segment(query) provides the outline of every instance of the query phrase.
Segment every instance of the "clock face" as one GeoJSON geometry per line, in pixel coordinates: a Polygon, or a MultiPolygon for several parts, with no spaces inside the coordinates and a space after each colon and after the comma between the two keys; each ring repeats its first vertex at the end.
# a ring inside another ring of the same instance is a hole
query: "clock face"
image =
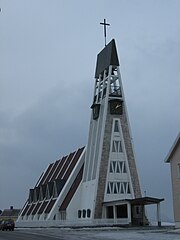
{"type": "Polygon", "coordinates": [[[123,101],[118,99],[114,99],[116,100],[111,100],[110,103],[110,113],[113,114],[117,114],[122,115],[123,109],[123,101]]]}
{"type": "Polygon", "coordinates": [[[94,120],[98,119],[99,115],[100,108],[100,104],[93,104],[92,108],[93,112],[93,118],[94,120]]]}

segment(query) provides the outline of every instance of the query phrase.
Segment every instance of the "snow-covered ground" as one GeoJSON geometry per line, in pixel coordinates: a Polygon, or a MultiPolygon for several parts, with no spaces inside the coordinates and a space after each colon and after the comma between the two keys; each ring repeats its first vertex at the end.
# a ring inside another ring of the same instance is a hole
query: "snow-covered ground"
{"type": "Polygon", "coordinates": [[[17,231],[23,231],[29,233],[46,237],[48,236],[52,236],[58,239],[61,238],[71,240],[77,240],[81,239],[86,240],[137,240],[180,240],[180,228],[179,230],[175,230],[172,228],[166,227],[168,228],[165,227],[161,228],[152,228],[142,229],[136,228],[138,229],[128,228],[100,228],[92,229],[94,228],[84,229],[75,229],[77,230],[71,229],[50,228],[40,229],[17,229],[17,231]]]}

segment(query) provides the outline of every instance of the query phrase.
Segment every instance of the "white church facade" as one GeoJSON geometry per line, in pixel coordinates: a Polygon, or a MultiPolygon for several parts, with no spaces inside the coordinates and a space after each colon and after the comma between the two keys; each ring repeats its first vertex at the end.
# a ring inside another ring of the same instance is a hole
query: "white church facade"
{"type": "Polygon", "coordinates": [[[143,225],[148,223],[145,214],[144,206],[148,204],[157,204],[157,220],[160,226],[160,203],[163,199],[147,197],[142,197],[133,149],[133,146],[123,88],[121,79],[118,56],[114,39],[98,54],[96,63],[95,80],[93,98],[91,109],[92,112],[91,116],[87,146],[79,149],[55,162],[50,164],[40,177],[34,188],[30,189],[28,198],[23,207],[17,221],[17,226],[47,226],[97,224],[128,224],[143,225]]]}

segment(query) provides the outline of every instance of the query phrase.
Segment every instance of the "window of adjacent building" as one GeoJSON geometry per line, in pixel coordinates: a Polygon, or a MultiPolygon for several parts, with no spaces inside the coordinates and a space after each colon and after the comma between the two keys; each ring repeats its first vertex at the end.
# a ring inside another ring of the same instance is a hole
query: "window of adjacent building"
{"type": "Polygon", "coordinates": [[[180,177],[180,163],[178,163],[177,166],[177,175],[179,179],[180,177]]]}

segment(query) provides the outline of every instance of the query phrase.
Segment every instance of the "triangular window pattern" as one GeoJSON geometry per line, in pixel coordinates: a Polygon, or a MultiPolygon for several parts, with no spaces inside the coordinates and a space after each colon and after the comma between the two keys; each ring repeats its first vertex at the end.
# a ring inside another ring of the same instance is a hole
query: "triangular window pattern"
{"type": "Polygon", "coordinates": [[[130,188],[129,182],[108,182],[107,189],[107,194],[129,194],[131,193],[130,188]]]}
{"type": "Polygon", "coordinates": [[[112,152],[122,152],[122,145],[121,141],[117,140],[113,140],[112,148],[112,152]]]}
{"type": "Polygon", "coordinates": [[[112,173],[127,173],[126,168],[125,161],[111,161],[110,164],[109,172],[112,173]]]}

